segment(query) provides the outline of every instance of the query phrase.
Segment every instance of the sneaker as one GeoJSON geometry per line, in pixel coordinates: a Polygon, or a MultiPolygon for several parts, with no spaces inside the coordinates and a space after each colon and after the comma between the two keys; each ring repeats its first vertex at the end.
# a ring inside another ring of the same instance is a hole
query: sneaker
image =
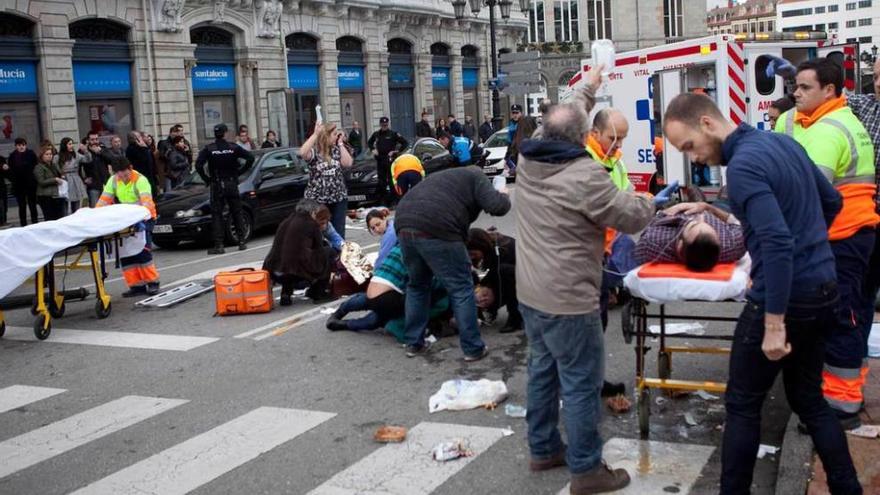
{"type": "Polygon", "coordinates": [[[475,362],[480,360],[487,356],[489,352],[488,346],[484,345],[483,349],[477,354],[472,356],[466,355],[464,357],[464,362],[475,362]]]}
{"type": "Polygon", "coordinates": [[[292,304],[292,296],[288,294],[281,294],[280,299],[280,305],[283,306],[291,306],[292,304]]]}
{"type": "Polygon", "coordinates": [[[338,331],[349,330],[348,325],[342,320],[332,316],[326,321],[326,328],[331,331],[338,331]]]}
{"type": "Polygon", "coordinates": [[[209,255],[213,255],[224,254],[225,250],[223,246],[215,246],[207,251],[208,256],[209,255]]]}
{"type": "Polygon", "coordinates": [[[146,289],[146,293],[149,295],[156,295],[159,293],[160,289],[160,284],[158,283],[148,283],[146,289]]]}
{"type": "Polygon", "coordinates": [[[247,244],[243,242],[241,243],[239,243],[238,248],[239,251],[243,251],[247,249],[247,244]]]}
{"type": "Polygon", "coordinates": [[[535,472],[545,471],[559,467],[566,466],[566,447],[565,444],[559,452],[546,459],[530,459],[529,464],[530,471],[535,472]]]}
{"type": "Polygon", "coordinates": [[[614,491],[626,487],[630,482],[630,477],[625,469],[611,469],[603,460],[600,465],[593,469],[584,473],[576,474],[572,474],[570,489],[570,495],[584,495],[614,491]]]}
{"type": "Polygon", "coordinates": [[[426,354],[430,348],[432,344],[428,341],[423,341],[423,345],[406,345],[406,355],[410,358],[426,354]]]}

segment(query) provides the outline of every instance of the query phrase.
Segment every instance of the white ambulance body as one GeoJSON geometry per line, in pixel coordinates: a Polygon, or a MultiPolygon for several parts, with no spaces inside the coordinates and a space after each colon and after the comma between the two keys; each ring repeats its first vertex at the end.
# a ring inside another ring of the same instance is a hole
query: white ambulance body
{"type": "MultiPolygon", "coordinates": [[[[829,45],[824,33],[777,33],[773,35],[716,35],[617,54],[614,67],[599,91],[595,111],[610,106],[622,111],[629,122],[629,133],[622,146],[624,163],[637,190],[647,190],[652,175],[657,171],[653,152],[655,136],[660,136],[663,110],[674,96],[683,92],[704,92],[716,101],[724,114],[736,123],[746,122],[760,129],[769,129],[767,111],[771,103],[785,94],[783,81],[780,77],[767,78],[765,70],[770,60],[765,55],[781,56],[796,65],[805,60],[820,56],[838,57],[847,69],[847,88],[855,90],[854,77],[855,57],[859,53],[857,45],[829,45]]],[[[664,141],[664,176],[667,181],[678,180],[683,184],[690,184],[690,166],[684,156],[664,141]]],[[[584,84],[583,75],[591,66],[591,60],[582,60],[581,71],[572,78],[563,100],[570,98],[572,92],[584,84]]],[[[722,174],[713,166],[713,186],[719,185],[722,174]]]]}

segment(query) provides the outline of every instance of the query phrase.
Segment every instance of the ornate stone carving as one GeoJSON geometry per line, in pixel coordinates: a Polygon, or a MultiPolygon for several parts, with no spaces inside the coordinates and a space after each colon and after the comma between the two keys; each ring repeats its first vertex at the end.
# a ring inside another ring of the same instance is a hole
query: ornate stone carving
{"type": "Polygon", "coordinates": [[[194,59],[184,59],[184,64],[186,73],[186,77],[190,77],[191,72],[193,68],[197,67],[197,60],[193,58],[194,59]]]}
{"type": "Polygon", "coordinates": [[[153,0],[154,4],[153,10],[155,17],[154,25],[157,31],[177,33],[181,31],[181,15],[183,11],[185,0],[153,0]]]}
{"type": "Polygon", "coordinates": [[[224,22],[225,10],[229,1],[230,0],[214,0],[213,11],[213,16],[212,23],[220,23],[224,22]]]}
{"type": "Polygon", "coordinates": [[[282,14],[283,6],[280,0],[264,0],[261,7],[258,12],[257,16],[258,22],[258,31],[257,36],[263,38],[277,38],[279,35],[279,20],[282,14]]]}
{"type": "Polygon", "coordinates": [[[244,77],[249,78],[253,76],[253,72],[258,66],[258,61],[254,60],[245,60],[240,62],[240,66],[243,72],[244,77]]]}

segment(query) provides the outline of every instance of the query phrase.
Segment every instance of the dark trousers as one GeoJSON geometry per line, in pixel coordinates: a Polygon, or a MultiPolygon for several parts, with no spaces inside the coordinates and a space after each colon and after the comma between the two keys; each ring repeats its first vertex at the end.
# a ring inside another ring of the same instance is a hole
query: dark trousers
{"type": "Polygon", "coordinates": [[[877,296],[880,289],[880,225],[875,232],[875,237],[874,246],[869,263],[868,270],[864,280],[863,293],[865,303],[862,316],[863,333],[866,339],[870,332],[874,315],[877,296]]]}
{"type": "Polygon", "coordinates": [[[786,396],[793,410],[807,427],[828,475],[828,484],[832,494],[862,494],[861,488],[850,456],[846,438],[834,413],[823,397],[821,390],[823,362],[823,334],[825,329],[834,323],[838,301],[837,290],[833,283],[816,290],[813,296],[790,302],[785,319],[787,337],[793,352],[779,361],[768,361],[761,348],[764,335],[764,307],[753,302],[747,302],[740,316],[735,330],[729,365],[729,379],[725,396],[727,417],[723,436],[721,494],[749,494],[760,441],[761,417],[762,405],[779,372],[783,373],[783,382],[786,396]]]}
{"type": "Polygon", "coordinates": [[[31,223],[38,223],[37,204],[36,189],[31,189],[31,190],[24,192],[15,191],[15,195],[19,208],[20,223],[22,227],[28,225],[27,217],[27,213],[30,212],[31,223]]]}
{"type": "Polygon", "coordinates": [[[327,260],[325,272],[314,280],[310,280],[305,278],[290,274],[285,274],[274,272],[270,274],[273,281],[282,285],[282,295],[291,296],[295,290],[307,288],[306,296],[311,298],[320,297],[327,293],[329,286],[331,272],[336,264],[336,260],[337,252],[331,247],[326,244],[323,248],[327,260]]]}
{"type": "Polygon", "coordinates": [[[238,182],[237,178],[226,178],[211,182],[211,193],[212,231],[215,245],[223,245],[225,233],[225,223],[223,213],[225,204],[229,206],[229,213],[234,223],[237,240],[240,244],[245,241],[243,229],[243,223],[241,201],[238,188],[238,182]]]}
{"type": "Polygon", "coordinates": [[[331,214],[331,218],[330,222],[338,234],[345,240],[345,233],[347,209],[348,203],[347,198],[339,202],[327,204],[325,205],[329,210],[331,214]]]}
{"type": "Polygon", "coordinates": [[[506,308],[508,315],[506,326],[511,326],[521,328],[523,322],[523,318],[520,312],[518,299],[516,293],[516,288],[515,265],[509,264],[501,264],[499,272],[500,280],[498,294],[495,294],[498,307],[502,305],[506,308]]]}
{"type": "Polygon", "coordinates": [[[393,200],[393,196],[390,192],[392,182],[391,177],[391,160],[387,157],[382,157],[381,155],[376,158],[377,168],[377,179],[376,196],[380,203],[381,204],[389,204],[389,202],[393,200]]]}
{"type": "Polygon", "coordinates": [[[0,177],[0,225],[5,225],[8,220],[7,216],[8,208],[8,191],[5,180],[4,178],[0,177]]]}
{"type": "Polygon", "coordinates": [[[344,320],[350,330],[359,331],[372,330],[382,327],[389,321],[404,316],[404,306],[405,302],[404,295],[392,290],[371,299],[367,298],[366,293],[361,292],[353,295],[340,306],[336,313],[337,317],[342,319],[349,313],[359,311],[369,311],[365,316],[359,318],[344,320]]]}
{"type": "Polygon", "coordinates": [[[38,198],[43,215],[45,221],[60,219],[65,216],[65,211],[67,200],[64,198],[56,198],[44,196],[39,196],[38,198]]]}

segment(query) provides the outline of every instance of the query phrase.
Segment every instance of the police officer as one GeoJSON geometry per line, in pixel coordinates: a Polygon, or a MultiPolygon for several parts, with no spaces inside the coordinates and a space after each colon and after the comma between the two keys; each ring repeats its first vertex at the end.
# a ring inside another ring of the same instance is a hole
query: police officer
{"type": "Polygon", "coordinates": [[[393,199],[389,193],[389,187],[391,183],[391,163],[395,155],[406,148],[408,144],[407,140],[397,132],[390,129],[388,117],[384,116],[380,118],[380,129],[374,132],[368,140],[368,147],[376,158],[377,165],[378,181],[376,193],[377,198],[382,201],[382,204],[386,204],[393,199]]]}
{"type": "Polygon", "coordinates": [[[224,228],[223,215],[224,203],[228,204],[231,215],[235,223],[236,233],[238,237],[239,250],[247,249],[243,225],[243,216],[238,186],[239,182],[238,178],[241,173],[252,165],[255,157],[248,151],[237,145],[228,143],[224,138],[228,130],[227,126],[221,123],[214,127],[215,141],[202,149],[197,158],[195,167],[197,172],[206,184],[210,184],[210,203],[212,214],[212,228],[214,240],[214,247],[208,251],[208,255],[224,253],[224,228]],[[241,167],[238,159],[245,159],[245,166],[241,167]],[[204,170],[206,162],[208,166],[208,175],[204,170]]]}

